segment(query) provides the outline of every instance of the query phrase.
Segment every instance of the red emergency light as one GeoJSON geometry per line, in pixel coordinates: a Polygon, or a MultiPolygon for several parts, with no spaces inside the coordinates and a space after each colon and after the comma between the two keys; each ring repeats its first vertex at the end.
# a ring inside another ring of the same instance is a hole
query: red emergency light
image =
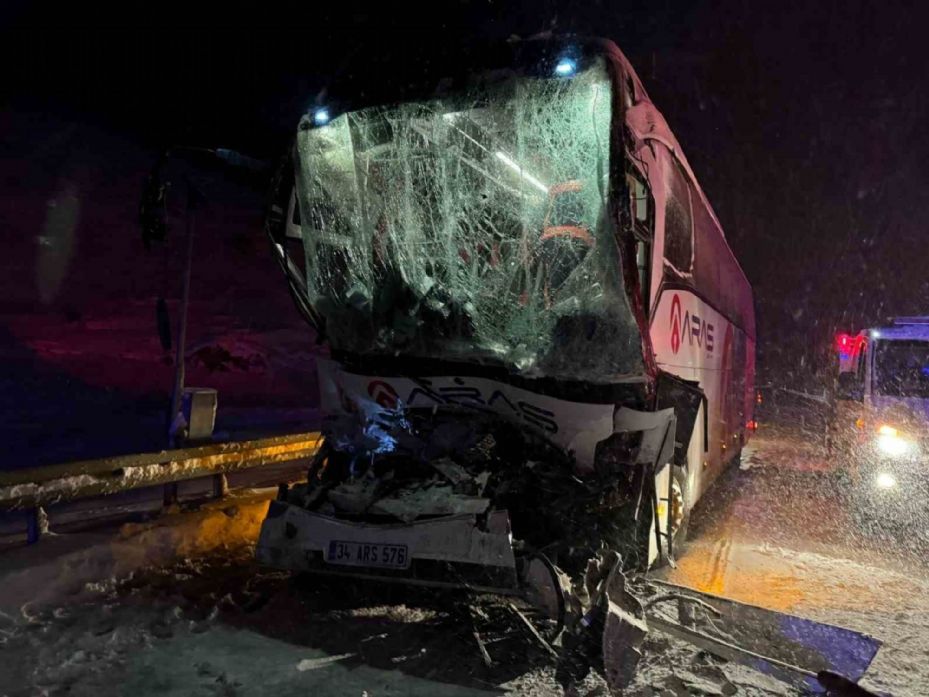
{"type": "Polygon", "coordinates": [[[854,357],[860,352],[866,340],[864,336],[860,335],[851,335],[847,333],[838,333],[835,338],[836,349],[839,353],[849,357],[854,357]]]}

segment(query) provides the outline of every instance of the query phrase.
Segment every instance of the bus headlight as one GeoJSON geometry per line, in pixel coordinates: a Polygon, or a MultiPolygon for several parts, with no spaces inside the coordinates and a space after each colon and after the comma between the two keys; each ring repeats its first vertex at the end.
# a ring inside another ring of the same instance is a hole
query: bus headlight
{"type": "Polygon", "coordinates": [[[915,451],[915,443],[901,435],[897,429],[886,424],[879,427],[876,442],[878,450],[887,455],[894,457],[899,457],[915,451]]]}

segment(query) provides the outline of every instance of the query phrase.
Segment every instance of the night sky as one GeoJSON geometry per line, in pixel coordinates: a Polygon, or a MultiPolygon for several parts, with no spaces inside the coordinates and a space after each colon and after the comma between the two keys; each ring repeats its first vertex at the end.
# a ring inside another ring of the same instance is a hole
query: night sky
{"type": "MultiPolygon", "coordinates": [[[[45,145],[67,123],[75,143],[87,132],[84,154],[68,159],[68,178],[80,185],[83,157],[105,171],[107,161],[118,162],[127,199],[136,195],[145,171],[161,146],[181,142],[238,148],[255,156],[272,157],[283,151],[296,120],[330,76],[367,57],[367,71],[376,80],[379,56],[395,54],[426,35],[432,39],[502,38],[548,30],[600,35],[613,39],[627,55],[677,135],[757,294],[761,379],[806,384],[821,369],[835,329],[855,330],[894,314],[928,313],[929,111],[927,12],[916,3],[816,2],[486,2],[469,3],[387,4],[370,11],[339,3],[275,6],[271,3],[219,11],[149,3],[144,18],[126,8],[92,17],[86,8],[48,11],[24,2],[5,3],[1,16],[6,90],[0,118],[4,198],[28,197],[32,182],[56,177],[57,163],[45,145]],[[41,159],[41,174],[20,176],[41,159]]],[[[38,300],[11,281],[27,262],[4,260],[7,286],[0,312],[62,312],[62,298],[38,300]]],[[[13,241],[33,234],[31,218],[11,203],[4,208],[3,235],[13,241]]],[[[121,234],[131,237],[134,220],[126,219],[121,234]]],[[[79,263],[93,266],[94,256],[78,256],[79,263]]]]}

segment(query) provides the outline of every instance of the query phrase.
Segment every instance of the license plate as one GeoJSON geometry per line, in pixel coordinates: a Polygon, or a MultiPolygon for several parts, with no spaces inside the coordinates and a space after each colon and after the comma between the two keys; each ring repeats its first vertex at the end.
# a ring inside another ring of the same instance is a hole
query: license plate
{"type": "Polygon", "coordinates": [[[339,541],[330,541],[327,549],[326,560],[329,564],[398,569],[407,569],[411,565],[407,545],[339,541]]]}

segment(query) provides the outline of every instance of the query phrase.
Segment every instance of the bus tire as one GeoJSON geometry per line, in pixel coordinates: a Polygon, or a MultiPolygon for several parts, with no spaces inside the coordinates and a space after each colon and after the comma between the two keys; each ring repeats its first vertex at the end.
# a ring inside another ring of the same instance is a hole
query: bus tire
{"type": "MultiPolygon", "coordinates": [[[[680,556],[679,552],[686,540],[690,517],[690,506],[687,497],[687,469],[682,466],[672,465],[671,469],[672,483],[672,493],[670,505],[670,510],[672,530],[672,555],[675,559],[680,556]]],[[[668,553],[666,540],[662,537],[662,543],[659,550],[659,564],[665,566],[668,562],[668,553]]]]}

